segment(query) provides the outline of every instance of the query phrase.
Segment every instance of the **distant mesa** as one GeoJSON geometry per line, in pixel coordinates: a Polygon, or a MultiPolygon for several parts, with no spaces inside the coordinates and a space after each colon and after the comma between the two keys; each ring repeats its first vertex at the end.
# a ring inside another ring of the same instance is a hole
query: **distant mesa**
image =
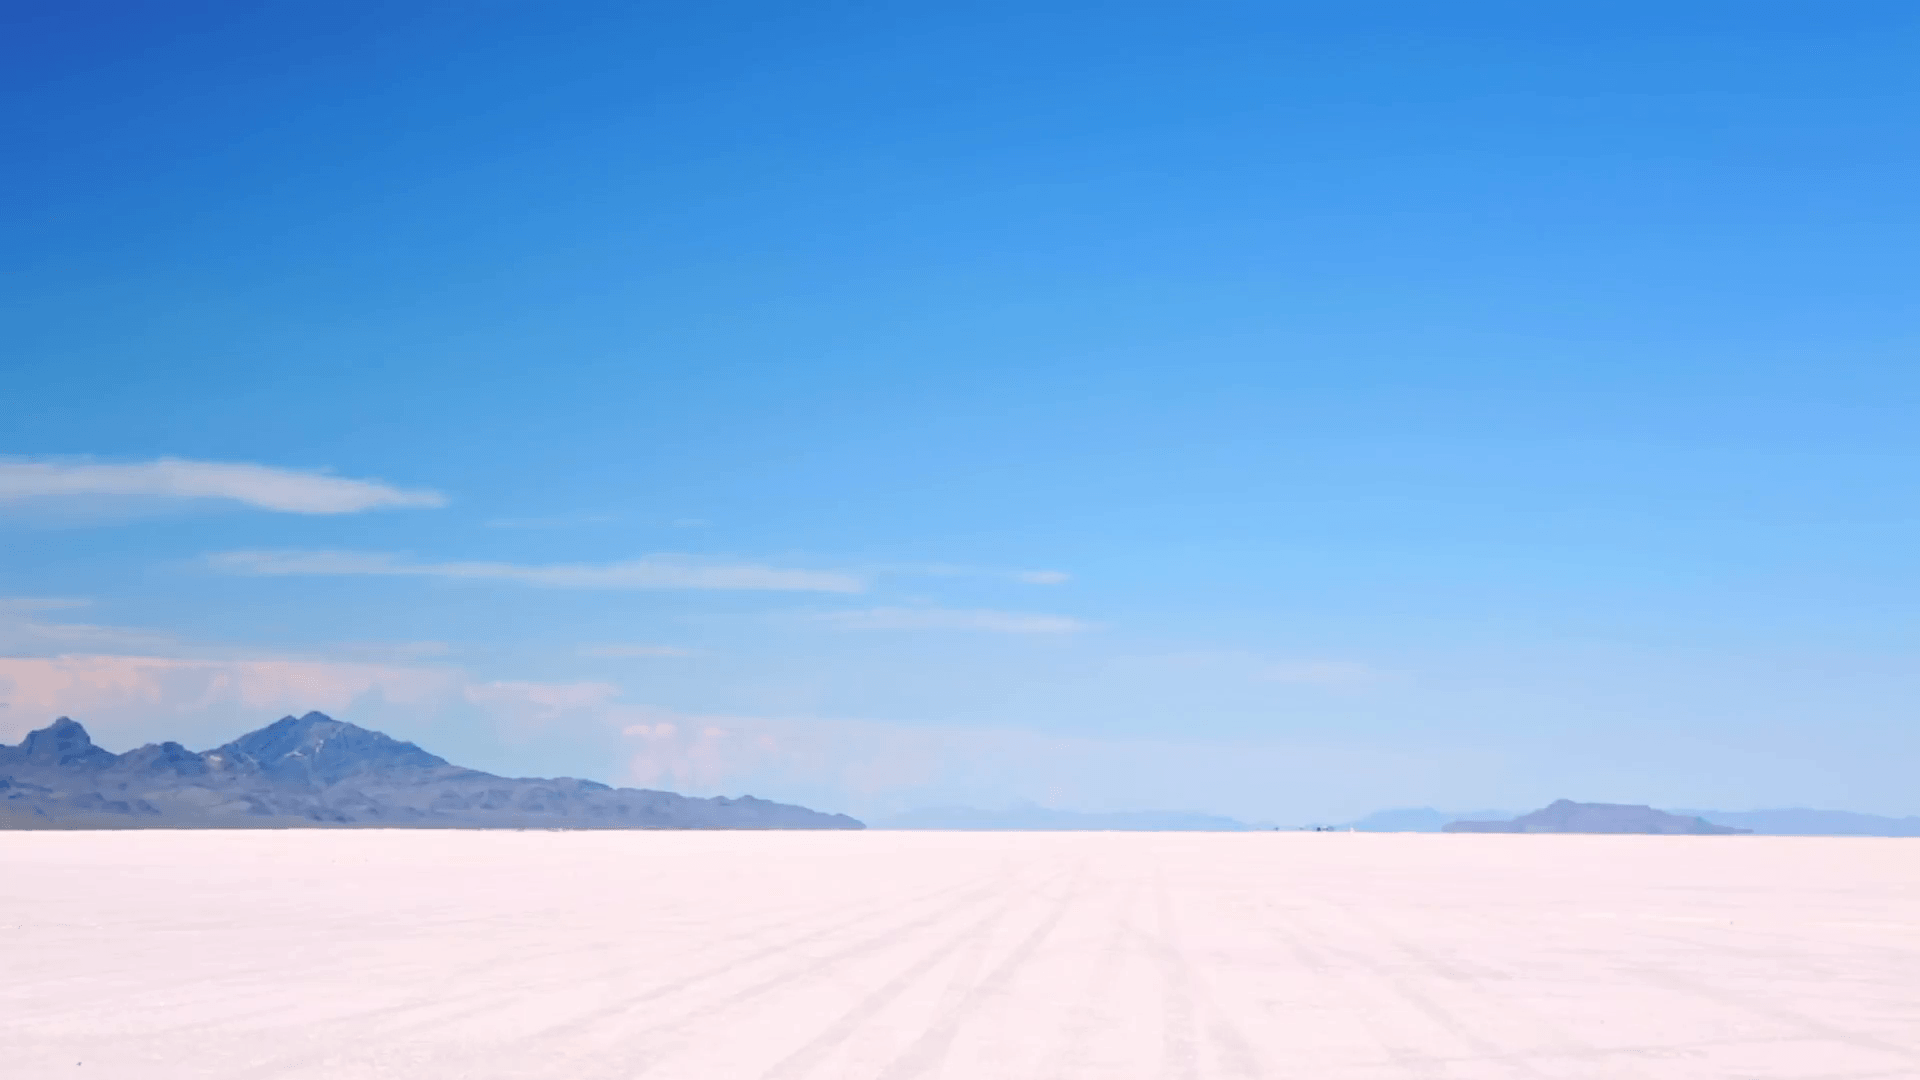
{"type": "Polygon", "coordinates": [[[150,744],[117,756],[93,744],[83,725],[64,717],[28,735],[19,746],[0,745],[0,829],[312,827],[860,829],[864,825],[853,818],[755,798],[698,798],[658,791],[618,788],[586,780],[506,778],[456,766],[410,743],[311,711],[303,717],[290,716],[214,749],[195,753],[174,742],[150,744]]]}
{"type": "Polygon", "coordinates": [[[1454,821],[1444,826],[1444,831],[1452,833],[1542,833],[1720,835],[1751,833],[1751,829],[1715,824],[1697,816],[1683,816],[1640,805],[1582,803],[1561,799],[1543,808],[1507,821],[1454,821]]]}

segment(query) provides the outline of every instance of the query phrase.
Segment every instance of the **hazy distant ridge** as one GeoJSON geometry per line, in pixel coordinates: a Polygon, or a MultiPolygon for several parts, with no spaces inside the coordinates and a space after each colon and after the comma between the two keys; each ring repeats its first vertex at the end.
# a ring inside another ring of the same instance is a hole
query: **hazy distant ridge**
{"type": "Polygon", "coordinates": [[[508,779],[455,766],[415,745],[316,713],[290,717],[199,754],[172,742],[150,744],[117,756],[94,745],[83,726],[65,717],[28,735],[18,747],[0,745],[0,828],[309,827],[805,828],[856,829],[863,825],[851,817],[753,798],[696,798],[660,791],[616,788],[584,779],[508,779]]]}
{"type": "Polygon", "coordinates": [[[1511,812],[1492,810],[1457,812],[1446,812],[1427,807],[1413,808],[1401,808],[1379,811],[1353,822],[1347,827],[1360,832],[1440,832],[1449,824],[1456,821],[1510,821],[1515,815],[1511,812]]]}
{"type": "Polygon", "coordinates": [[[1681,810],[1675,813],[1695,815],[1718,824],[1747,828],[1757,834],[1770,835],[1912,837],[1920,837],[1920,817],[1912,816],[1901,818],[1843,811],[1791,808],[1732,812],[1721,811],[1681,810]]]}
{"type": "MultiPolygon", "coordinates": [[[[1901,818],[1844,811],[1793,808],[1746,811],[1726,811],[1678,809],[1667,812],[1685,818],[1698,817],[1710,823],[1748,830],[1759,835],[1920,837],[1920,817],[1901,818]]],[[[1427,807],[1381,810],[1352,822],[1348,827],[1361,832],[1441,832],[1454,822],[1507,822],[1519,815],[1503,811],[1446,812],[1427,807]]],[[[1481,828],[1450,830],[1455,831],[1503,831],[1481,828]]]]}
{"type": "Polygon", "coordinates": [[[1561,799],[1543,808],[1507,821],[1455,821],[1445,826],[1444,831],[1452,833],[1580,833],[1690,835],[1727,835],[1751,831],[1743,828],[1715,824],[1699,817],[1673,814],[1642,805],[1582,803],[1561,799]]]}
{"type": "Polygon", "coordinates": [[[1093,813],[1058,810],[1027,804],[998,810],[963,807],[943,807],[915,810],[873,822],[873,828],[899,830],[1037,831],[1245,831],[1255,827],[1225,816],[1179,811],[1144,811],[1093,813]]]}

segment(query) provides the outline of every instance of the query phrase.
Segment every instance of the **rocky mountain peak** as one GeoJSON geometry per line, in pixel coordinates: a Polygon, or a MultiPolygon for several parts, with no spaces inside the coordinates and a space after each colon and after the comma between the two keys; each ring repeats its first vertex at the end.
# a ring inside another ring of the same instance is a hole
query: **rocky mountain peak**
{"type": "Polygon", "coordinates": [[[114,766],[118,770],[131,772],[170,773],[181,775],[204,775],[208,767],[203,756],[188,750],[177,742],[166,742],[146,745],[121,755],[114,766]]]}
{"type": "Polygon", "coordinates": [[[209,753],[224,758],[223,767],[249,766],[270,777],[329,785],[361,771],[445,767],[448,762],[414,745],[313,711],[300,717],[287,716],[263,728],[243,736],[209,753]]]}
{"type": "Polygon", "coordinates": [[[66,717],[60,717],[47,727],[28,733],[15,753],[28,764],[46,766],[108,766],[115,760],[115,755],[94,745],[87,731],[81,724],[66,717]]]}

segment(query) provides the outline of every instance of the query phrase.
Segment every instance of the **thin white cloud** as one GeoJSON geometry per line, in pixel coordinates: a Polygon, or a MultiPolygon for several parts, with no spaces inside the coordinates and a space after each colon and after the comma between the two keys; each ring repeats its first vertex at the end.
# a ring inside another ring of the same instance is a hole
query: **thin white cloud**
{"type": "Polygon", "coordinates": [[[64,611],[90,606],[83,599],[0,598],[0,655],[48,655],[80,650],[109,652],[175,650],[179,644],[171,635],[135,628],[55,621],[41,617],[46,613],[64,611]]]}
{"type": "Polygon", "coordinates": [[[1322,660],[1289,660],[1265,664],[1254,673],[1258,681],[1303,685],[1345,685],[1370,681],[1379,677],[1379,673],[1365,664],[1348,661],[1322,660]]]}
{"type": "Polygon", "coordinates": [[[1471,754],[1450,750],[1396,756],[1372,746],[1291,739],[1234,740],[1097,736],[992,725],[960,726],[812,716],[768,716],[609,701],[597,717],[626,737],[628,783],[705,795],[748,791],[824,809],[845,810],[872,821],[913,806],[992,806],[1030,800],[1087,810],[1137,809],[1159,805],[1192,805],[1254,821],[1289,809],[1305,821],[1308,812],[1275,796],[1275,790],[1318,789],[1301,802],[1318,801],[1356,776],[1382,788],[1416,785],[1436,759],[1459,771],[1487,763],[1471,754]]]}
{"type": "Polygon", "coordinates": [[[996,568],[947,563],[899,563],[878,565],[870,568],[872,573],[886,575],[937,577],[957,577],[1015,581],[1026,584],[1049,585],[1061,584],[1071,579],[1071,575],[1064,571],[1044,569],[1012,571],[996,568]]]}
{"type": "Polygon", "coordinates": [[[243,647],[195,642],[166,632],[139,627],[63,621],[56,613],[92,606],[87,600],[0,597],[0,658],[67,657],[79,655],[177,660],[184,663],[267,662],[374,664],[404,664],[443,660],[454,655],[454,646],[442,641],[380,642],[339,642],[295,650],[256,646],[243,647]]]}
{"type": "Polygon", "coordinates": [[[209,556],[209,564],[219,571],[254,576],[399,576],[504,581],[556,588],[589,589],[689,589],[803,591],[854,593],[863,591],[866,583],[856,576],[836,571],[797,569],[668,554],[652,555],[616,563],[533,565],[475,561],[416,563],[385,553],[236,551],[209,556]]]}
{"type": "Polygon", "coordinates": [[[580,650],[582,656],[600,658],[674,658],[687,657],[696,655],[696,650],[679,646],[663,645],[635,644],[631,645],[606,645],[585,647],[580,650]]]}
{"type": "Polygon", "coordinates": [[[561,529],[588,525],[609,523],[615,519],[611,514],[582,514],[565,516],[518,518],[495,518],[483,522],[484,527],[496,529],[561,529]]]}
{"type": "Polygon", "coordinates": [[[1089,629],[1092,624],[1067,616],[974,609],[952,609],[923,607],[881,607],[856,611],[826,613],[815,617],[820,621],[855,629],[890,630],[961,630],[1013,634],[1069,634],[1089,629]]]}
{"type": "Polygon", "coordinates": [[[359,661],[382,662],[406,662],[443,659],[452,656],[456,650],[448,642],[427,640],[407,642],[349,642],[328,646],[323,650],[327,657],[359,661]]]}
{"type": "Polygon", "coordinates": [[[1248,680],[1253,682],[1302,686],[1356,686],[1396,679],[1396,674],[1360,661],[1319,657],[1277,657],[1245,650],[1194,650],[1171,653],[1127,657],[1122,661],[1129,669],[1158,668],[1168,671],[1248,680]]]}
{"type": "Polygon", "coordinates": [[[13,613],[26,613],[76,609],[90,606],[91,601],[83,599],[60,598],[0,597],[0,614],[13,613]]]}
{"type": "Polygon", "coordinates": [[[565,683],[518,680],[505,680],[470,684],[463,688],[462,695],[469,701],[477,704],[520,707],[546,714],[599,707],[608,704],[620,694],[620,687],[604,682],[579,682],[565,683]]]}
{"type": "Polygon", "coordinates": [[[154,461],[128,464],[108,464],[88,462],[20,461],[0,462],[0,504],[32,499],[88,497],[125,497],[226,500],[272,511],[305,514],[346,514],[383,507],[444,506],[446,498],[438,492],[400,489],[382,482],[333,476],[323,471],[290,469],[249,463],[221,463],[165,458],[154,461]]]}

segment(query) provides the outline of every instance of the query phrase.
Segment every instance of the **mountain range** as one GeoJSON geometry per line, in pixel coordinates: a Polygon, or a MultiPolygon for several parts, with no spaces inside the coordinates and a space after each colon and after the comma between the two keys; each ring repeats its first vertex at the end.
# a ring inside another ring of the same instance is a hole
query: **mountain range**
{"type": "MultiPolygon", "coordinates": [[[[174,742],[150,744],[120,755],[97,747],[81,724],[63,717],[13,746],[0,744],[0,828],[452,827],[850,829],[866,827],[853,818],[755,798],[695,798],[662,791],[617,788],[587,780],[507,778],[457,766],[412,744],[314,712],[298,718],[290,716],[211,750],[195,753],[174,742]]],[[[1682,811],[1561,800],[1528,816],[1492,811],[1448,813],[1425,807],[1382,811],[1349,825],[1359,832],[1609,832],[1920,837],[1920,817],[1897,818],[1830,810],[1682,811]]],[[[1230,831],[1269,828],[1215,815],[1181,812],[1080,813],[1021,804],[1001,810],[954,807],[916,810],[880,821],[878,828],[986,830],[1230,831]]]]}
{"type": "Polygon", "coordinates": [[[1189,832],[1247,831],[1258,827],[1225,816],[1179,811],[1080,812],[1047,808],[1030,803],[1020,803],[1000,810],[971,807],[935,807],[913,810],[871,823],[873,828],[891,830],[1189,832]]]}
{"type": "MultiPolygon", "coordinates": [[[[1758,835],[1813,836],[1920,837],[1920,817],[1895,817],[1844,811],[1795,808],[1742,811],[1678,809],[1669,813],[1751,832],[1758,835]]],[[[1509,822],[1520,816],[1512,812],[1492,810],[1460,812],[1445,812],[1426,807],[1383,810],[1354,821],[1349,827],[1359,832],[1439,832],[1455,821],[1509,822]]],[[[1489,831],[1482,829],[1452,831],[1489,831]]]]}
{"type": "Polygon", "coordinates": [[[300,717],[289,716],[214,749],[195,753],[174,742],[151,744],[117,755],[95,745],[82,725],[66,717],[27,735],[19,746],[0,745],[0,828],[449,827],[859,829],[864,825],[853,818],[755,798],[695,798],[662,791],[617,788],[587,780],[506,778],[457,766],[410,743],[313,712],[300,717]]]}
{"type": "Polygon", "coordinates": [[[1920,816],[1897,817],[1841,811],[1799,808],[1745,811],[1715,811],[1675,810],[1679,814],[1695,815],[1717,824],[1740,827],[1764,835],[1914,837],[1920,837],[1920,816]]]}

